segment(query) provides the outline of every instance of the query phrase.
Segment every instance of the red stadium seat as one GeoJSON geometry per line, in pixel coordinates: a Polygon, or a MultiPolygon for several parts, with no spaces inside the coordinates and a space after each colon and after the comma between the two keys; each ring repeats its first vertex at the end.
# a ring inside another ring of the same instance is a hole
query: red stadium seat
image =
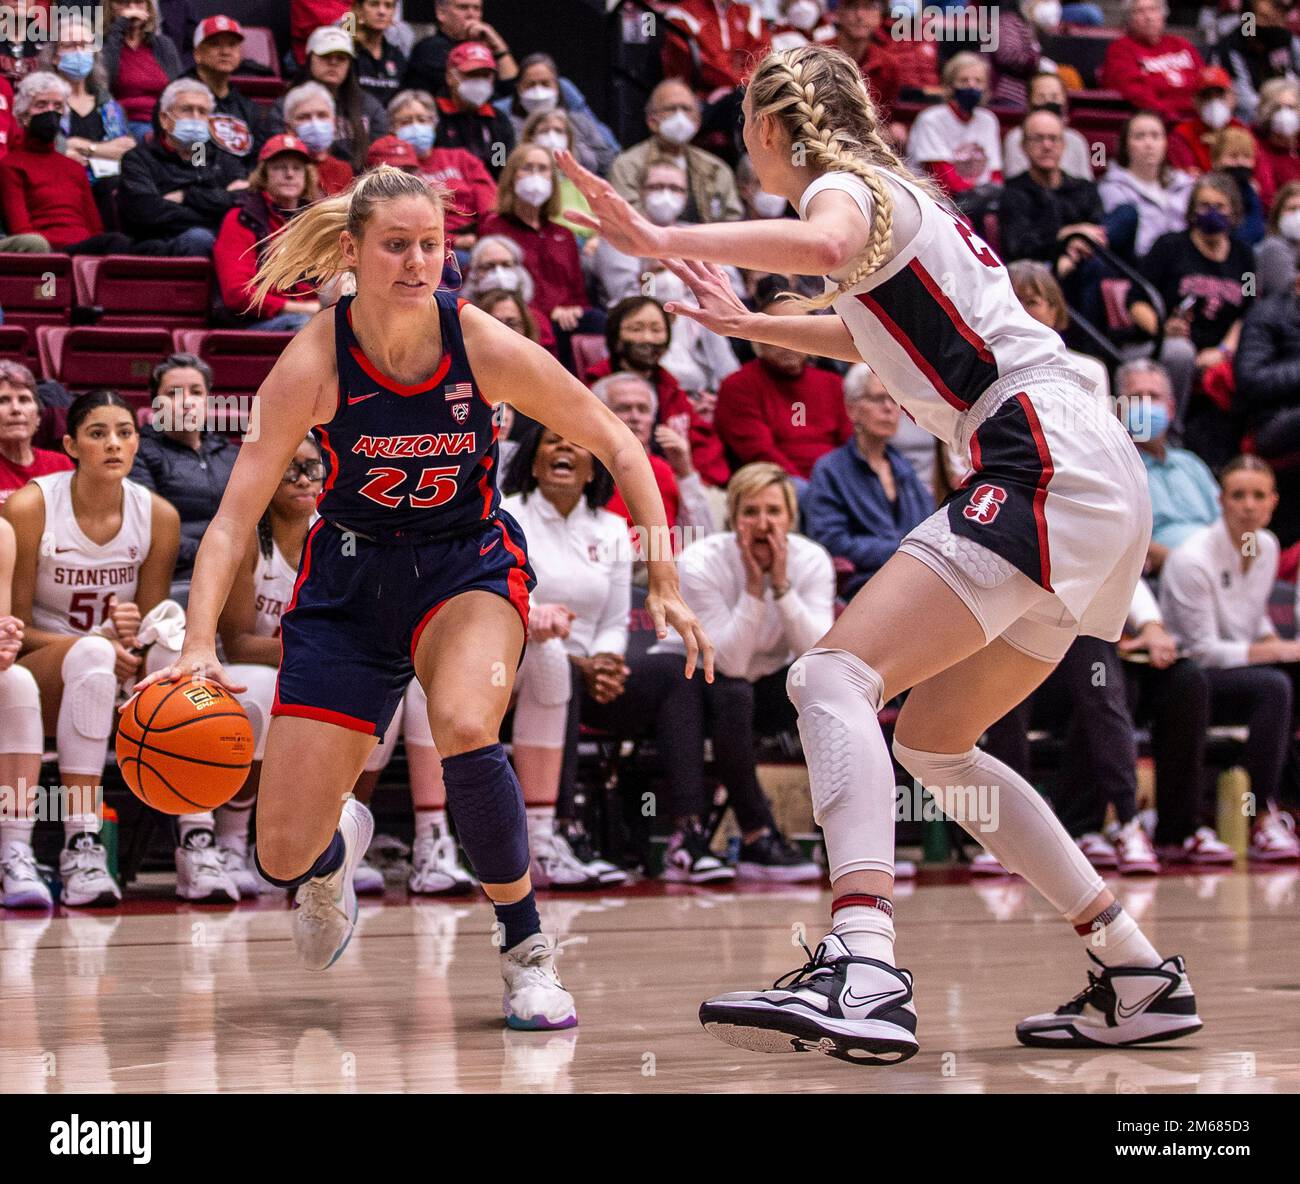
{"type": "MultiPolygon", "coordinates": [[[[272,30],[264,26],[242,24],[244,38],[242,49],[242,58],[271,70],[277,80],[280,76],[280,66],[272,30]]],[[[232,83],[240,82],[240,77],[236,75],[231,78],[232,83]]]]}
{"type": "Polygon", "coordinates": [[[608,358],[608,350],[604,336],[597,334],[575,334],[570,339],[574,364],[577,375],[584,384],[588,382],[588,376],[594,367],[608,358]]]}
{"type": "Polygon", "coordinates": [[[170,329],[206,326],[211,304],[212,264],[206,257],[161,257],[123,255],[79,256],[72,261],[77,306],[96,311],[95,324],[101,326],[137,326],[170,329]]]}
{"type": "Polygon", "coordinates": [[[173,336],[175,350],[197,354],[213,369],[213,394],[224,397],[253,396],[294,334],[231,330],[177,330],[173,336]]]}
{"type": "Polygon", "coordinates": [[[32,336],[28,329],[21,325],[1,325],[0,330],[0,359],[18,362],[29,367],[33,366],[32,347],[32,336]]]}
{"type": "Polygon", "coordinates": [[[256,103],[273,105],[286,91],[286,83],[280,78],[270,78],[258,75],[233,75],[230,80],[231,85],[256,103]]]}
{"type": "Polygon", "coordinates": [[[1101,294],[1106,315],[1108,331],[1115,333],[1133,328],[1133,323],[1127,307],[1127,299],[1131,284],[1130,280],[1117,278],[1105,278],[1100,281],[1101,294]]]}
{"type": "Polygon", "coordinates": [[[33,330],[42,325],[66,325],[70,318],[73,302],[72,261],[66,254],[0,253],[0,308],[4,309],[5,324],[25,326],[33,330]]]}
{"type": "Polygon", "coordinates": [[[172,350],[172,337],[166,330],[131,327],[102,328],[90,327],[44,326],[37,330],[37,342],[43,377],[56,380],[75,394],[103,386],[115,390],[139,411],[149,408],[149,377],[154,366],[172,350]]]}

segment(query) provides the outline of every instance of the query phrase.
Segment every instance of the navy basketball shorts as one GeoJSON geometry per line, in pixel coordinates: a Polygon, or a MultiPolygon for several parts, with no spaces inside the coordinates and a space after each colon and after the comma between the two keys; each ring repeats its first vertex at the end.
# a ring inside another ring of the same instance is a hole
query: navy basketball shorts
{"type": "Polygon", "coordinates": [[[537,581],[527,558],[524,532],[510,515],[500,511],[471,534],[430,542],[376,543],[320,518],[312,528],[305,545],[293,597],[281,620],[282,656],[272,713],[318,720],[376,736],[380,741],[414,675],[413,660],[422,632],[447,600],[474,589],[492,592],[508,600],[518,612],[527,636],[529,593],[537,581]]]}

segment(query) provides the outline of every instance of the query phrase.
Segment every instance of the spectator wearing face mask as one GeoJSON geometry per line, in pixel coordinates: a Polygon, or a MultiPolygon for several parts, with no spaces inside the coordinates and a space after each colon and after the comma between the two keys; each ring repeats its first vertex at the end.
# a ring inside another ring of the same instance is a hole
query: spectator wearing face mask
{"type": "MultiPolygon", "coordinates": [[[[1254,439],[1254,451],[1266,458],[1279,458],[1300,451],[1300,303],[1297,299],[1293,272],[1292,287],[1261,299],[1245,318],[1239,350],[1234,360],[1237,399],[1254,439]]],[[[1293,183],[1290,198],[1293,209],[1300,212],[1300,185],[1293,183]]],[[[1300,221],[1299,213],[1291,219],[1291,226],[1300,221]]]]}
{"type": "Polygon", "coordinates": [[[1261,185],[1258,173],[1257,145],[1253,136],[1243,128],[1229,127],[1219,132],[1214,141],[1212,152],[1212,169],[1230,176],[1234,180],[1242,197],[1243,210],[1241,220],[1234,232],[1235,238],[1250,246],[1257,244],[1266,234],[1265,213],[1260,194],[1261,185]]]}
{"type": "Polygon", "coordinates": [[[544,315],[536,303],[536,286],[524,262],[524,250],[515,240],[503,234],[483,234],[470,252],[461,290],[466,299],[477,302],[485,293],[498,289],[518,293],[530,310],[537,325],[538,341],[545,348],[554,351],[555,339],[549,316],[544,315]]]}
{"type": "Polygon", "coordinates": [[[923,109],[914,121],[907,145],[907,154],[950,193],[957,195],[981,186],[1002,183],[1001,135],[997,118],[983,106],[988,82],[988,66],[981,56],[964,51],[949,59],[942,70],[946,102],[923,109]]]}
{"type": "MultiPolygon", "coordinates": [[[[316,167],[321,192],[325,196],[332,196],[346,189],[355,175],[351,164],[333,151],[337,132],[336,109],[333,96],[322,84],[308,81],[290,90],[282,99],[284,122],[290,132],[303,142],[311,153],[311,161],[316,167]]],[[[344,151],[340,145],[338,152],[344,151]]]]}
{"type": "Polygon", "coordinates": [[[496,106],[509,116],[519,142],[524,141],[524,125],[538,113],[561,111],[566,115],[571,132],[573,153],[582,166],[604,177],[621,148],[613,133],[593,113],[582,95],[569,80],[561,78],[555,60],[548,54],[536,52],[523,60],[513,94],[497,101],[496,106]]]}
{"type": "Polygon", "coordinates": [[[463,148],[443,148],[435,146],[438,112],[436,101],[429,92],[418,90],[403,90],[393,97],[386,110],[391,132],[414,148],[420,174],[427,182],[451,190],[451,199],[445,211],[445,229],[449,240],[458,251],[468,251],[476,244],[481,224],[495,208],[497,188],[495,180],[478,158],[463,148]]]}
{"type": "Polygon", "coordinates": [[[652,136],[617,156],[609,172],[610,183],[627,201],[644,213],[640,203],[646,172],[651,164],[663,160],[676,164],[687,175],[687,201],[681,220],[694,223],[740,220],[743,213],[733,173],[721,159],[689,143],[699,131],[701,117],[699,101],[685,83],[671,79],[663,81],[652,91],[646,110],[647,123],[652,136]]]}
{"type": "Polygon", "coordinates": [[[1267,236],[1255,248],[1256,272],[1261,300],[1276,296],[1290,296],[1295,290],[1298,263],[1300,259],[1300,181],[1290,181],[1282,186],[1276,194],[1269,215],[1267,236]]]}
{"type": "MultiPolygon", "coordinates": [[[[1068,176],[1093,181],[1092,151],[1084,135],[1068,126],[1068,107],[1066,89],[1059,76],[1054,73],[1039,73],[1030,79],[1028,86],[1028,106],[1030,112],[1047,111],[1058,116],[1066,124],[1064,146],[1060,162],[1061,171],[1068,176]]],[[[1003,171],[1006,178],[1013,178],[1029,169],[1029,162],[1023,148],[1023,124],[1009,130],[1003,142],[1003,171]]]]}
{"type": "MultiPolygon", "coordinates": [[[[560,150],[573,152],[575,148],[573,129],[568,112],[559,107],[548,111],[537,111],[524,123],[520,144],[536,144],[548,151],[553,159],[560,150]]],[[[566,212],[571,210],[590,217],[591,212],[589,204],[581,191],[566,174],[557,169],[556,176],[561,214],[556,220],[558,224],[573,232],[586,259],[591,258],[586,248],[596,249],[599,240],[591,228],[569,219],[566,212]]]]}
{"type": "Polygon", "coordinates": [[[1229,126],[1245,129],[1246,125],[1232,116],[1231,80],[1226,71],[1217,66],[1203,69],[1195,95],[1195,114],[1176,125],[1170,133],[1168,151],[1169,161],[1172,166],[1194,174],[1208,172],[1212,167],[1213,146],[1216,135],[1229,126]]]}
{"type": "Polygon", "coordinates": [[[1269,80],[1261,88],[1255,123],[1262,201],[1271,205],[1278,189],[1290,182],[1300,181],[1300,81],[1288,78],[1269,80]]]}
{"type": "Polygon", "coordinates": [[[829,18],[822,0],[781,0],[779,13],[769,24],[770,47],[772,52],[780,52],[808,45],[823,45],[834,44],[837,34],[836,24],[829,18]]]}
{"type": "Polygon", "coordinates": [[[224,117],[228,126],[224,137],[233,150],[242,147],[244,151],[235,153],[254,161],[268,137],[260,107],[231,84],[230,78],[241,69],[244,32],[239,23],[229,16],[216,15],[205,19],[196,27],[193,37],[194,66],[182,76],[196,78],[209,87],[214,97],[214,115],[224,117]]]}
{"type": "MultiPolygon", "coordinates": [[[[802,493],[816,460],[850,439],[854,431],[845,409],[840,376],[811,366],[807,355],[772,345],[754,344],[755,359],[741,366],[720,385],[714,426],[736,468],[757,461],[769,461],[781,466],[795,481],[796,489],[802,493]]],[[[770,297],[757,311],[777,315],[808,315],[790,302],[770,297]]]]}
{"type": "Polygon", "coordinates": [[[784,196],[763,191],[755,170],[747,154],[740,158],[735,172],[739,194],[744,208],[745,219],[769,219],[793,215],[793,210],[784,196]]]}
{"type": "Polygon", "coordinates": [[[1217,42],[1210,53],[1211,62],[1226,69],[1231,78],[1236,112],[1243,120],[1253,121],[1261,99],[1261,89],[1268,81],[1283,78],[1295,79],[1300,73],[1300,38],[1296,37],[1287,23],[1290,3],[1277,0],[1245,0],[1244,7],[1255,17],[1248,31],[1245,20],[1237,22],[1229,33],[1217,42]]]}
{"type": "Polygon", "coordinates": [[[483,21],[483,0],[435,0],[435,32],[417,43],[411,51],[404,87],[427,90],[440,98],[449,95],[448,65],[450,53],[465,42],[480,42],[488,47],[496,64],[499,83],[503,86],[515,82],[520,72],[509,46],[493,26],[483,21]]]}
{"type": "Polygon", "coordinates": [[[479,42],[466,42],[456,46],[447,58],[447,84],[451,96],[437,98],[440,115],[436,141],[439,147],[463,148],[479,159],[500,183],[507,155],[514,149],[516,142],[515,130],[508,116],[494,107],[491,102],[496,80],[496,62],[489,47],[479,42]]]}
{"type": "Polygon", "coordinates": [[[1192,113],[1195,95],[1205,63],[1189,40],[1166,32],[1167,7],[1164,0],[1127,0],[1125,35],[1111,42],[1099,73],[1099,81],[1103,87],[1118,90],[1134,108],[1157,111],[1168,122],[1184,120],[1192,113]]]}

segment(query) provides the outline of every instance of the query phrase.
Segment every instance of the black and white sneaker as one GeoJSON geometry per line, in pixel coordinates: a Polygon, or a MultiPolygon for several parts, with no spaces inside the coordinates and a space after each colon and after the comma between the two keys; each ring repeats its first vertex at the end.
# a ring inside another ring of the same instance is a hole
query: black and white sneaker
{"type": "Polygon", "coordinates": [[[575,858],[597,876],[602,886],[614,887],[626,884],[629,878],[627,871],[599,854],[596,850],[592,840],[582,822],[568,822],[560,828],[575,858]]]}
{"type": "Polygon", "coordinates": [[[700,884],[735,880],[736,869],[719,859],[709,848],[703,829],[688,824],[670,838],[660,879],[669,882],[700,884]]]}
{"type": "Polygon", "coordinates": [[[773,1053],[820,1052],[855,1064],[897,1064],[918,1052],[912,974],[875,959],[852,955],[839,937],[831,933],[817,947],[803,967],[780,978],[770,990],[724,994],[702,1003],[699,1015],[704,1028],[723,1042],[753,1051],[773,1053]]]}
{"type": "Polygon", "coordinates": [[[1029,1017],[1017,1024],[1016,1035],[1021,1044],[1034,1047],[1117,1047],[1171,1040],[1193,1033],[1203,1027],[1181,955],[1170,957],[1156,967],[1107,967],[1089,952],[1090,959],[1100,968],[1100,973],[1088,972],[1089,986],[1054,1012],[1029,1017]]]}
{"type": "Polygon", "coordinates": [[[816,862],[805,857],[801,851],[777,831],[770,831],[752,842],[741,846],[736,876],[742,880],[794,883],[821,880],[824,871],[816,862]]]}

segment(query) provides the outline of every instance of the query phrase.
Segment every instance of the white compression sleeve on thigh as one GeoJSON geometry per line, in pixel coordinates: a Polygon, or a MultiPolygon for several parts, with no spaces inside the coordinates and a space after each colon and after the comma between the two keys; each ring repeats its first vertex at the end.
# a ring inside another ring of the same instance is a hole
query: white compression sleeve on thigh
{"type": "Polygon", "coordinates": [[[29,669],[15,664],[0,674],[0,752],[17,755],[41,755],[44,750],[44,732],[42,723],[39,687],[29,669]]]}
{"type": "Polygon", "coordinates": [[[883,695],[883,681],[877,672],[845,650],[819,648],[808,651],[792,665],[785,686],[799,713],[798,727],[808,767],[814,818],[824,831],[831,881],[853,871],[877,871],[894,874],[894,817],[895,791],[893,765],[877,717],[883,695]]]}
{"type": "Polygon", "coordinates": [[[413,679],[404,698],[404,707],[403,740],[407,747],[436,748],[428,717],[428,699],[418,681],[413,679]]]}
{"type": "Polygon", "coordinates": [[[557,749],[563,747],[568,703],[572,688],[569,659],[562,642],[557,638],[543,643],[528,646],[516,679],[517,696],[513,728],[513,742],[517,744],[541,748],[557,749]]]}
{"type": "Polygon", "coordinates": [[[115,651],[107,638],[90,636],[77,641],[66,653],[61,666],[64,687],[56,728],[59,767],[62,773],[81,776],[98,776],[103,773],[117,690],[117,680],[114,673],[115,651]]]}
{"type": "MultiPolygon", "coordinates": [[[[226,667],[227,674],[235,684],[245,686],[246,690],[235,696],[247,714],[254,736],[254,747],[253,760],[259,761],[263,760],[267,732],[274,700],[278,671],[275,667],[253,663],[239,663],[226,667]]],[[[151,654],[160,648],[155,646],[151,654]]]]}
{"type": "Polygon", "coordinates": [[[398,704],[395,712],[385,731],[384,739],[372,749],[364,765],[364,772],[370,773],[379,772],[386,768],[394,752],[398,737],[401,731],[405,708],[405,700],[401,700],[398,704]]]}
{"type": "Polygon", "coordinates": [[[1103,882],[1039,793],[1016,772],[978,747],[961,754],[938,754],[912,750],[895,740],[892,750],[900,763],[919,780],[947,814],[982,844],[1009,870],[1026,878],[1064,917],[1073,917],[1103,889],[1103,882]]]}

